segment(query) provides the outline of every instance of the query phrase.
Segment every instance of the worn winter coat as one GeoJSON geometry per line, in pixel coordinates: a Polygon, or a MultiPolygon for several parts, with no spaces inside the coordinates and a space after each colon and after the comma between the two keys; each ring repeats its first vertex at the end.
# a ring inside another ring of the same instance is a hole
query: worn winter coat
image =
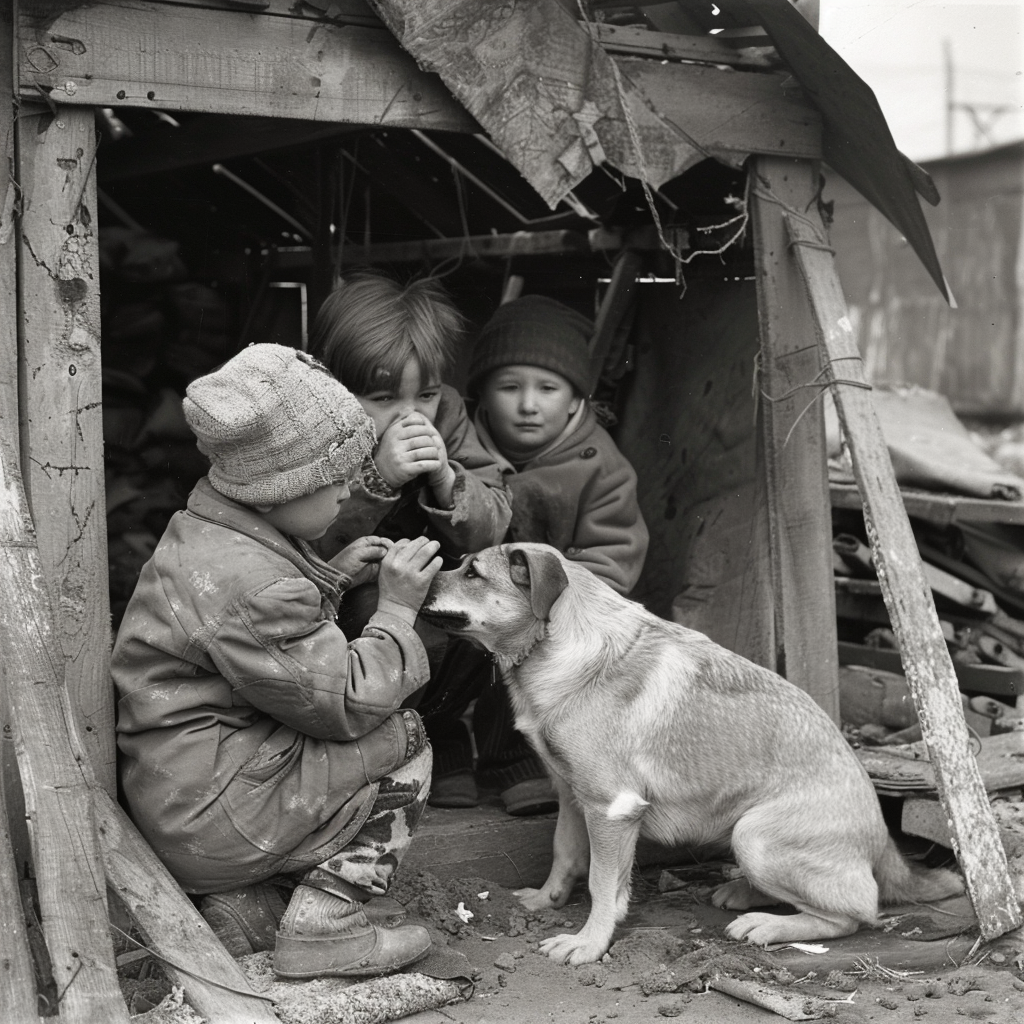
{"type": "Polygon", "coordinates": [[[333,558],[341,549],[359,537],[377,535],[394,540],[426,534],[441,543],[442,554],[451,559],[500,542],[506,533],[511,513],[502,474],[491,455],[480,443],[461,396],[450,385],[442,385],[438,411],[434,424],[445,443],[449,462],[456,473],[452,506],[446,509],[434,508],[432,491],[421,479],[411,481],[400,490],[393,490],[379,476],[369,459],[361,483],[353,488],[351,497],[326,535],[314,545],[323,559],[333,558]]]}
{"type": "Polygon", "coordinates": [[[230,889],[283,871],[300,870],[327,859],[348,843],[369,812],[381,779],[405,761],[406,730],[396,708],[428,678],[424,646],[409,625],[387,614],[374,614],[361,637],[349,644],[335,622],[344,577],[314,554],[307,544],[283,536],[251,510],[218,494],[204,477],[190,495],[187,510],[176,514],[143,572],[120,627],[112,657],[112,675],[119,696],[117,725],[121,778],[132,819],[184,889],[197,893],[230,889]]]}
{"type": "Polygon", "coordinates": [[[649,535],[637,501],[637,479],[635,471],[597,420],[593,411],[587,405],[570,422],[563,435],[544,452],[524,464],[513,466],[499,451],[487,429],[482,412],[477,411],[476,424],[481,443],[499,463],[512,499],[512,516],[508,537],[511,541],[548,543],[562,552],[567,558],[584,566],[621,594],[629,594],[639,578],[648,549],[649,535]]]}

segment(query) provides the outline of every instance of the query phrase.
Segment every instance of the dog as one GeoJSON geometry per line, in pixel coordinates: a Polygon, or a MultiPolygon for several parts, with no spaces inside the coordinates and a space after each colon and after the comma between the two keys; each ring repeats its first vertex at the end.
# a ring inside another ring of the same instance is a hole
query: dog
{"type": "Polygon", "coordinates": [[[626,916],[636,841],[641,834],[666,846],[730,847],[742,874],[714,891],[714,905],[744,912],[726,927],[730,938],[764,944],[837,938],[878,922],[879,904],[934,901],[963,892],[963,880],[950,870],[926,870],[906,862],[890,838],[870,779],[836,726],[806,693],[771,671],[717,645],[702,634],[653,615],[547,545],[518,543],[487,548],[434,578],[420,613],[427,621],[490,651],[508,688],[517,728],[527,736],[548,770],[560,796],[552,865],[543,888],[516,891],[525,907],[536,911],[564,906],[577,880],[588,876],[593,909],[581,931],[544,939],[542,950],[557,961],[578,964],[596,961],[609,949],[616,925],[626,916]],[[785,903],[798,909],[794,915],[749,910],[785,903]]]}

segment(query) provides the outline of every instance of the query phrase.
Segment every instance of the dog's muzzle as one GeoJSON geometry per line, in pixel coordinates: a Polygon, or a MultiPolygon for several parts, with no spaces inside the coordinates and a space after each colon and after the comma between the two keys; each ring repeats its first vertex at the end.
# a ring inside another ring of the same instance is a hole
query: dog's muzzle
{"type": "Polygon", "coordinates": [[[462,612],[446,611],[439,609],[427,609],[421,608],[418,614],[421,619],[434,626],[447,632],[462,632],[469,628],[470,620],[468,616],[462,612]]]}

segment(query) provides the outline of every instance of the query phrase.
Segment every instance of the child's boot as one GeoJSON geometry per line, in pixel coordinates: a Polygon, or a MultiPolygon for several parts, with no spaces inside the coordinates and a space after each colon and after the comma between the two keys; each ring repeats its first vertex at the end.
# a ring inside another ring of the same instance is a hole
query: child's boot
{"type": "Polygon", "coordinates": [[[422,958],[430,947],[429,932],[420,925],[403,925],[389,929],[372,924],[367,918],[360,903],[351,901],[323,890],[300,884],[293,893],[277,934],[274,958],[274,972],[283,977],[350,976],[363,977],[389,974],[422,958]]]}

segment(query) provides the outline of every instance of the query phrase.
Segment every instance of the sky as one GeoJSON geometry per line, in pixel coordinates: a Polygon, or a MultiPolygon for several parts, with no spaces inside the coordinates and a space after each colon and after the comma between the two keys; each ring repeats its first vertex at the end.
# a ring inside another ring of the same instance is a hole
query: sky
{"type": "Polygon", "coordinates": [[[953,153],[967,152],[1024,138],[1024,0],[981,2],[974,0],[821,0],[819,29],[824,38],[873,89],[899,148],[914,160],[925,160],[947,154],[947,64],[952,65],[953,153]],[[988,125],[987,137],[976,129],[971,112],[959,104],[972,105],[974,115],[988,125]],[[996,105],[1011,108],[995,116],[992,107],[996,105]],[[947,62],[944,51],[947,43],[951,61],[947,62]]]}

